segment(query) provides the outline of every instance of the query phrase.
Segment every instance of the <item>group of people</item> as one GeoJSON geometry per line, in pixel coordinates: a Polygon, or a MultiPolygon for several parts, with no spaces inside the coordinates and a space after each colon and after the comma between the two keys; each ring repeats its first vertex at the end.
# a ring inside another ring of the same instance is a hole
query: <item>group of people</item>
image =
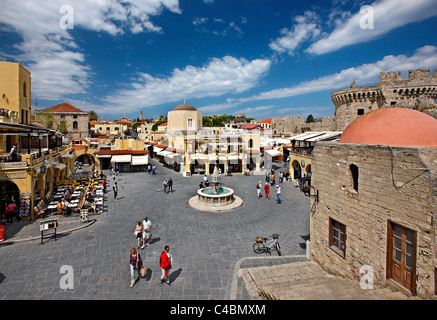
{"type": "MultiPolygon", "coordinates": [[[[271,199],[270,198],[270,187],[268,183],[266,182],[264,186],[263,186],[261,181],[259,181],[256,186],[257,192],[257,197],[259,200],[262,196],[262,191],[264,188],[265,198],[271,199]]],[[[280,204],[281,204],[281,197],[282,187],[281,187],[278,185],[276,185],[277,203],[280,204]]]]}
{"type": "Polygon", "coordinates": [[[70,204],[65,198],[61,198],[58,202],[57,206],[57,210],[58,214],[62,214],[64,216],[66,215],[70,215],[72,212],[70,205],[70,204]]]}
{"type": "Polygon", "coordinates": [[[148,168],[148,174],[152,173],[154,176],[156,173],[156,166],[154,165],[150,165],[149,163],[148,168]]]}
{"type": "Polygon", "coordinates": [[[173,192],[173,182],[171,178],[167,179],[164,179],[163,181],[163,185],[164,193],[165,193],[173,192]]]}
{"type": "MultiPolygon", "coordinates": [[[[152,224],[146,215],[143,221],[138,221],[133,234],[138,239],[137,248],[133,247],[131,248],[130,261],[130,287],[132,287],[138,279],[142,277],[141,270],[143,266],[143,261],[141,256],[138,250],[149,246],[151,241],[152,233],[152,224]],[[138,275],[135,278],[135,272],[138,275]]],[[[170,286],[169,272],[172,267],[172,257],[169,251],[169,246],[165,246],[164,251],[160,254],[159,261],[159,266],[162,270],[161,279],[161,284],[165,282],[170,286]]]]}

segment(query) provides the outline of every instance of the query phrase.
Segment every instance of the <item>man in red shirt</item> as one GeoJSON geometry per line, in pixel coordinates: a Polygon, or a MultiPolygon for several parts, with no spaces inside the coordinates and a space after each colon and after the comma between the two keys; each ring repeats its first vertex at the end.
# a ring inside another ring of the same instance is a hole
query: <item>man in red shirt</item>
{"type": "Polygon", "coordinates": [[[264,190],[265,188],[265,198],[269,198],[270,199],[269,191],[270,193],[270,191],[268,183],[265,183],[264,190]]]}
{"type": "Polygon", "coordinates": [[[161,284],[165,281],[166,283],[170,285],[170,282],[168,278],[168,272],[172,267],[172,257],[170,253],[169,252],[169,246],[165,246],[165,250],[161,253],[159,260],[159,265],[162,270],[161,280],[161,284]]]}

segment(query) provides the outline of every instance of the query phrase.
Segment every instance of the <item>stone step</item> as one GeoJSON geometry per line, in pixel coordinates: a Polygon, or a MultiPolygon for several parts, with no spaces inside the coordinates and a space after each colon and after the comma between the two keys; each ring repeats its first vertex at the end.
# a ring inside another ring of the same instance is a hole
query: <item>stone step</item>
{"type": "Polygon", "coordinates": [[[316,262],[310,261],[306,261],[274,266],[241,269],[239,274],[249,293],[253,299],[284,300],[358,300],[399,300],[410,299],[406,295],[390,287],[382,288],[378,287],[366,290],[360,288],[359,281],[332,275],[324,271],[316,262]]]}

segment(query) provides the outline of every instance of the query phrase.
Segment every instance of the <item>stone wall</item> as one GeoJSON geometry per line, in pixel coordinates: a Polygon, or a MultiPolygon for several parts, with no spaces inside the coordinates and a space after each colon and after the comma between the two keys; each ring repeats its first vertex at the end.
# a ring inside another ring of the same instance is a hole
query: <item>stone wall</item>
{"type": "Polygon", "coordinates": [[[400,72],[381,72],[379,82],[376,86],[360,87],[356,87],[354,81],[349,88],[332,92],[331,97],[335,107],[336,130],[344,130],[350,123],[361,115],[373,110],[386,107],[404,107],[422,111],[433,109],[437,108],[436,100],[437,96],[437,69],[434,70],[434,74],[432,76],[429,69],[423,70],[410,70],[407,78],[402,78],[400,72]]]}
{"type": "Polygon", "coordinates": [[[297,134],[302,133],[308,131],[335,131],[336,126],[334,117],[325,117],[319,120],[317,118],[315,122],[307,123],[304,121],[303,117],[297,116],[285,116],[281,117],[277,117],[271,118],[271,129],[273,135],[292,134],[297,134]]]}
{"type": "Polygon", "coordinates": [[[359,279],[362,265],[369,265],[374,269],[374,284],[386,285],[387,267],[387,233],[389,221],[399,224],[416,232],[416,292],[418,296],[429,297],[434,295],[434,271],[437,266],[436,249],[436,233],[435,218],[437,202],[437,148],[419,148],[376,146],[334,143],[330,142],[318,142],[315,147],[312,156],[312,184],[319,193],[319,202],[311,201],[310,237],[311,241],[311,259],[315,260],[330,272],[351,278],[359,279]],[[344,257],[329,246],[329,222],[330,218],[346,225],[346,248],[344,257]],[[354,163],[359,169],[358,192],[354,188],[350,167],[354,163]]]}

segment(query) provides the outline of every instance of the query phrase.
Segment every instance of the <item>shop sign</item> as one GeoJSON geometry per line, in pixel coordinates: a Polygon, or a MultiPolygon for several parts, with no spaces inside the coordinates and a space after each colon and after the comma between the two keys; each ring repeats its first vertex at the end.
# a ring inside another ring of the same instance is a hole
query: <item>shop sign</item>
{"type": "Polygon", "coordinates": [[[22,179],[26,177],[26,173],[3,173],[5,174],[0,174],[0,180],[5,180],[18,179],[22,179]]]}

